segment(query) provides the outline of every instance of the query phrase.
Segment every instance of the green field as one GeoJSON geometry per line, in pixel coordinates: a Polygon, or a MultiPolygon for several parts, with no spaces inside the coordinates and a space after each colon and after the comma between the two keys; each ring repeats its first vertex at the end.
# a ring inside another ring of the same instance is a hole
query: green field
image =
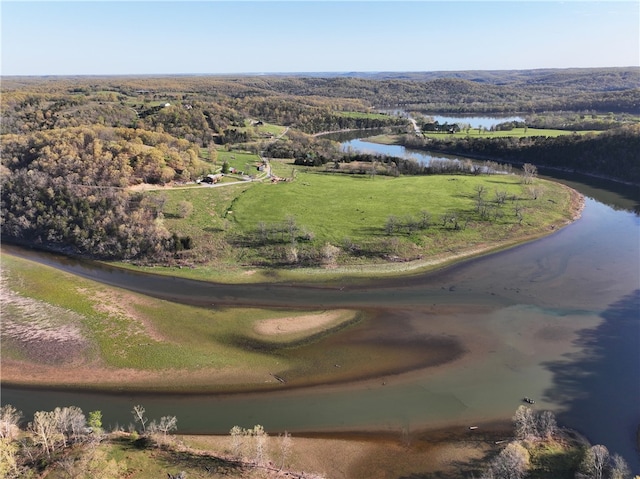
{"type": "Polygon", "coordinates": [[[533,137],[538,136],[555,137],[576,134],[582,135],[589,134],[598,134],[602,131],[592,130],[575,131],[567,130],[551,129],[521,128],[515,128],[511,130],[501,131],[480,130],[476,128],[471,128],[468,132],[462,131],[453,134],[445,133],[425,133],[425,137],[436,138],[448,138],[446,137],[461,138],[471,137],[486,138],[513,137],[519,138],[524,137],[533,137]]]}
{"type": "Polygon", "coordinates": [[[256,165],[260,160],[259,156],[255,154],[243,151],[235,150],[228,151],[221,149],[218,152],[217,163],[221,168],[223,162],[227,161],[230,167],[235,169],[239,172],[243,172],[247,174],[254,174],[257,172],[256,165]]]}
{"type": "MultiPolygon", "coordinates": [[[[538,179],[531,185],[523,185],[519,175],[472,176],[468,175],[398,177],[339,174],[327,174],[321,169],[295,167],[286,161],[271,161],[275,173],[290,178],[295,168],[295,180],[276,183],[244,183],[214,188],[200,187],[148,193],[165,196],[164,221],[168,229],[193,240],[193,249],[180,254],[190,269],[163,268],[164,272],[220,281],[237,281],[239,273],[248,268],[266,272],[270,261],[293,243],[297,250],[308,257],[331,245],[339,250],[338,264],[385,264],[389,255],[406,259],[435,257],[481,246],[490,247],[492,243],[515,242],[544,234],[570,220],[569,191],[558,184],[538,179]],[[181,203],[192,204],[192,212],[184,218],[179,212],[181,203]],[[266,245],[255,241],[258,232],[270,231],[266,245]],[[295,225],[296,234],[292,238],[282,230],[288,225],[295,225]],[[398,225],[392,232],[387,228],[391,217],[398,225]],[[445,220],[445,215],[454,215],[458,224],[445,220]],[[345,245],[362,253],[349,254],[345,245]],[[479,194],[482,199],[483,211],[479,207],[479,194]]],[[[250,279],[240,275],[243,281],[265,279],[259,274],[250,279]]],[[[295,269],[287,268],[287,275],[306,265],[301,264],[295,269]]]]}
{"type": "MultiPolygon", "coordinates": [[[[3,309],[3,324],[9,332],[3,335],[1,357],[4,365],[19,361],[36,364],[58,364],[59,378],[49,377],[45,382],[81,385],[88,387],[149,387],[176,390],[186,389],[214,390],[238,383],[238,378],[242,379],[244,387],[262,387],[272,379],[270,374],[294,367],[305,368],[307,359],[286,354],[281,350],[315,341],[338,328],[357,320],[353,313],[347,311],[334,313],[321,323],[314,322],[315,318],[323,318],[322,312],[248,308],[199,308],[150,298],[103,285],[56,269],[2,253],[3,275],[3,290],[7,299],[3,309]],[[71,371],[89,363],[97,371],[102,371],[99,384],[83,383],[82,376],[74,377],[71,371]],[[288,318],[297,318],[309,327],[276,334],[264,329],[270,326],[272,330],[288,318]],[[118,376],[117,370],[135,370],[145,375],[128,380],[118,376]],[[56,349],[43,357],[42,348],[56,349]],[[173,380],[162,379],[158,374],[172,376],[173,380]],[[74,365],[63,366],[70,360],[74,365]]],[[[8,375],[5,380],[22,382],[30,379],[8,375]]]]}
{"type": "MultiPolygon", "coordinates": [[[[460,176],[403,177],[397,178],[379,176],[373,179],[367,176],[337,176],[303,172],[297,174],[296,181],[274,185],[260,184],[248,190],[233,203],[234,221],[242,232],[251,232],[260,221],[271,223],[284,221],[289,216],[295,217],[300,226],[311,230],[320,242],[328,241],[334,243],[340,242],[345,236],[360,242],[382,234],[386,220],[391,214],[400,218],[412,215],[417,216],[424,210],[430,211],[436,223],[439,215],[448,210],[467,211],[472,205],[476,185],[488,184],[486,177],[460,176]]],[[[503,189],[511,195],[522,196],[522,187],[517,176],[495,176],[488,187],[488,193],[493,195],[495,189],[503,189]]]]}
{"type": "Polygon", "coordinates": [[[363,112],[349,111],[336,113],[340,116],[351,118],[361,118],[376,119],[380,119],[384,120],[389,118],[389,115],[381,113],[371,113],[363,112]]]}

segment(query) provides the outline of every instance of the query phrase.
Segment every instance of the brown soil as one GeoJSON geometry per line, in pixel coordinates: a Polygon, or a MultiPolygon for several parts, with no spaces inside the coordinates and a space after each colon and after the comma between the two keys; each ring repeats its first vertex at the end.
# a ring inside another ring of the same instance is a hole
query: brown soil
{"type": "MultiPolygon", "coordinates": [[[[366,478],[370,479],[436,477],[443,479],[478,476],[484,468],[488,458],[499,449],[501,441],[510,439],[511,425],[504,423],[483,424],[476,430],[472,431],[465,427],[457,426],[445,429],[416,431],[411,433],[400,432],[342,433],[303,435],[293,434],[291,454],[285,462],[285,468],[292,473],[305,477],[312,477],[310,473],[315,473],[325,478],[337,479],[366,478]],[[303,470],[307,476],[302,475],[303,470]]],[[[188,446],[217,454],[228,454],[231,449],[231,440],[229,436],[181,436],[181,440],[188,446]]],[[[273,464],[279,466],[281,454],[278,437],[274,435],[269,438],[267,450],[273,464]]]]}
{"type": "Polygon", "coordinates": [[[293,334],[325,329],[337,323],[340,319],[349,320],[353,315],[347,317],[344,310],[332,310],[321,313],[292,317],[275,318],[257,322],[254,329],[258,334],[270,336],[285,335],[293,334]]]}

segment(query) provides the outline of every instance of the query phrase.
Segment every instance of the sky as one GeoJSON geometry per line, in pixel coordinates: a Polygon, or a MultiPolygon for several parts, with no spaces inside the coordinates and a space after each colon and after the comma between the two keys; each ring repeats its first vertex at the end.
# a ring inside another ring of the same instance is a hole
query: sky
{"type": "Polygon", "coordinates": [[[456,0],[370,1],[357,0],[327,1],[292,0],[286,1],[124,1],[0,1],[1,28],[1,75],[232,74],[236,73],[441,71],[640,66],[640,1],[548,1],[460,1],[456,0]]]}

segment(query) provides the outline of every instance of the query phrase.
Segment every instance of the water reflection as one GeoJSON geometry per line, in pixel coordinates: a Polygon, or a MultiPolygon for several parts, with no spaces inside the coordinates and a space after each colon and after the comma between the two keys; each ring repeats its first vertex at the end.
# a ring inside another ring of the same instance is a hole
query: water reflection
{"type": "Polygon", "coordinates": [[[546,363],[546,367],[553,373],[552,385],[545,393],[545,399],[561,406],[562,410],[558,417],[560,423],[575,424],[579,430],[583,424],[588,424],[589,435],[604,444],[617,444],[617,452],[632,461],[633,470],[640,470],[640,458],[634,445],[637,431],[640,426],[640,338],[638,332],[638,320],[640,316],[640,290],[635,290],[609,306],[601,315],[602,321],[596,328],[582,330],[575,342],[579,348],[578,352],[567,354],[560,360],[546,363]],[[597,417],[597,411],[601,411],[602,417],[597,417]],[[617,406],[612,408],[614,402],[617,406]]]}
{"type": "Polygon", "coordinates": [[[526,120],[522,117],[517,116],[499,117],[489,117],[467,116],[454,116],[430,115],[431,118],[441,124],[447,123],[451,124],[455,123],[460,124],[467,124],[471,126],[471,128],[478,128],[482,127],[488,129],[501,123],[515,121],[522,122],[526,120]]]}

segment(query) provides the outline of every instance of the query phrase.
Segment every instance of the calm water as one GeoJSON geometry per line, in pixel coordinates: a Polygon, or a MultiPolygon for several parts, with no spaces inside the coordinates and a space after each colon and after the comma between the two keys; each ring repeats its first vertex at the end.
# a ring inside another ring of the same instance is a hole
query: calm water
{"type": "Polygon", "coordinates": [[[473,128],[483,127],[488,129],[498,124],[511,121],[524,121],[524,118],[518,116],[502,117],[483,117],[471,116],[473,117],[465,116],[452,116],[432,115],[433,119],[441,124],[447,123],[451,124],[455,123],[462,124],[468,124],[473,128]]]}
{"type": "Polygon", "coordinates": [[[267,431],[302,431],[376,429],[398,431],[455,422],[462,427],[486,420],[510,418],[524,395],[536,398],[536,408],[554,409],[561,423],[584,432],[591,440],[625,456],[635,472],[640,472],[640,460],[634,446],[635,431],[640,421],[640,220],[632,211],[637,203],[637,190],[573,184],[589,194],[582,219],[544,239],[503,252],[466,262],[438,272],[359,285],[348,282],[321,288],[298,285],[261,285],[239,286],[218,285],[129,273],[84,262],[14,250],[68,271],[163,298],[201,305],[219,304],[367,309],[369,318],[355,329],[340,333],[309,349],[308,354],[321,360],[321,352],[356,347],[363,341],[399,348],[416,340],[445,339],[463,345],[466,353],[445,368],[432,368],[350,384],[241,395],[176,396],[83,394],[64,391],[33,391],[2,388],[2,403],[12,403],[27,414],[61,405],[77,405],[85,411],[102,409],[107,424],[130,424],[132,405],[143,404],[151,418],[176,414],[181,432],[225,433],[234,425],[263,424],[267,431]]]}
{"type": "Polygon", "coordinates": [[[427,164],[434,159],[441,159],[454,160],[458,159],[457,157],[440,153],[436,154],[432,154],[424,151],[410,149],[400,145],[386,145],[369,142],[361,139],[355,139],[342,143],[342,151],[356,151],[374,154],[381,154],[408,159],[412,159],[423,164],[427,164]]]}

